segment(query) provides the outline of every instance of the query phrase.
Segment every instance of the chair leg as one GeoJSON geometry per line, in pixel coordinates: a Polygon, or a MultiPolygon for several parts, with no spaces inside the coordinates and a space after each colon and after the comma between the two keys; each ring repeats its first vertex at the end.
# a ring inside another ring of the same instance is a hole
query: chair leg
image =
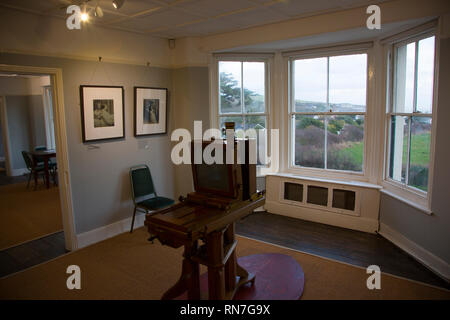
{"type": "Polygon", "coordinates": [[[135,205],[133,216],[132,219],[132,221],[130,233],[134,232],[133,231],[134,224],[135,220],[136,210],[137,209],[135,205]]]}
{"type": "Polygon", "coordinates": [[[31,171],[28,175],[28,177],[27,190],[29,187],[32,175],[31,171]]]}

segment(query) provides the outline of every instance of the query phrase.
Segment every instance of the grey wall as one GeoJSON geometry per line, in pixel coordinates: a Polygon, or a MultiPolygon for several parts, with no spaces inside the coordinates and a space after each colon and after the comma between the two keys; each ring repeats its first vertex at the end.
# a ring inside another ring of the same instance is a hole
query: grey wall
{"type": "Polygon", "coordinates": [[[429,216],[412,208],[404,203],[385,195],[381,196],[380,217],[381,223],[385,224],[440,258],[450,264],[450,171],[449,167],[450,161],[450,150],[449,146],[450,128],[448,124],[450,117],[450,92],[449,88],[450,78],[450,38],[440,40],[440,54],[438,98],[438,104],[437,113],[435,119],[437,127],[436,133],[435,160],[432,190],[432,207],[433,215],[429,216]]]}
{"type": "MultiPolygon", "coordinates": [[[[4,147],[5,149],[3,142],[3,129],[1,124],[1,120],[0,123],[0,158],[6,157],[5,156],[5,152],[4,147]]],[[[0,119],[1,117],[3,115],[0,115],[0,119]]]]}
{"type": "Polygon", "coordinates": [[[6,96],[5,98],[7,115],[8,130],[10,143],[11,161],[11,169],[19,169],[26,168],[21,151],[30,151],[31,145],[30,138],[31,134],[29,128],[29,103],[28,96],[6,96]]]}
{"type": "MultiPolygon", "coordinates": [[[[0,94],[6,97],[6,103],[8,119],[7,119],[12,157],[11,165],[12,169],[22,169],[26,167],[21,153],[23,150],[28,151],[32,150],[37,146],[41,146],[46,144],[45,122],[43,106],[43,98],[41,94],[32,93],[31,82],[34,80],[21,77],[0,77],[0,94]]],[[[35,91],[40,93],[40,89],[38,86],[35,91]]],[[[1,151],[1,157],[4,151],[2,146],[1,151]]]]}
{"type": "Polygon", "coordinates": [[[30,139],[33,148],[37,146],[46,146],[45,118],[43,106],[43,95],[28,95],[29,113],[30,139]]]}
{"type": "MultiPolygon", "coordinates": [[[[131,198],[128,170],[133,165],[145,163],[150,166],[158,194],[170,197],[174,196],[174,180],[173,167],[170,160],[170,146],[168,134],[135,139],[133,135],[133,86],[165,87],[169,89],[169,118],[171,111],[171,73],[168,69],[120,64],[94,62],[59,58],[0,53],[0,63],[4,64],[37,66],[61,68],[63,73],[64,101],[65,107],[69,158],[75,225],[77,234],[85,232],[130,217],[133,209],[131,198]],[[125,139],[105,142],[100,142],[95,144],[99,149],[89,149],[87,144],[82,144],[79,88],[81,84],[125,86],[125,139]],[[145,149],[147,143],[149,148],[145,149]]],[[[168,133],[172,129],[169,122],[168,133]]]]}
{"type": "MultiPolygon", "coordinates": [[[[172,70],[174,98],[173,99],[173,106],[172,121],[175,128],[182,128],[189,129],[193,138],[194,121],[202,121],[203,131],[210,127],[209,110],[209,74],[208,67],[187,67],[172,70]]],[[[191,165],[175,165],[175,190],[177,197],[180,195],[186,196],[187,193],[193,191],[193,182],[191,165]]]]}

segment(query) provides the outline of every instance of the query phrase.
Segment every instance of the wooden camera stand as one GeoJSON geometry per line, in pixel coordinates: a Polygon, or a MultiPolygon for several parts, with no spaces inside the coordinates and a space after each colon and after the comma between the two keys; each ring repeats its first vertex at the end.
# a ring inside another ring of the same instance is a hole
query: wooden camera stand
{"type": "MultiPolygon", "coordinates": [[[[161,299],[174,299],[187,291],[187,299],[232,299],[241,285],[250,282],[254,282],[255,276],[249,273],[237,263],[236,250],[237,241],[235,237],[235,222],[252,213],[255,209],[265,204],[264,192],[256,192],[256,164],[250,164],[248,160],[248,140],[243,140],[246,146],[245,163],[237,164],[192,165],[195,192],[191,193],[185,198],[180,197],[180,203],[159,211],[147,214],[145,223],[150,234],[154,235],[163,244],[176,248],[184,246],[184,250],[181,276],[177,283],[163,295],[161,299]],[[208,297],[201,292],[199,268],[200,263],[208,267],[208,297]]],[[[202,142],[203,150],[210,142],[202,142]]],[[[227,145],[223,143],[224,159],[227,145]]]]}

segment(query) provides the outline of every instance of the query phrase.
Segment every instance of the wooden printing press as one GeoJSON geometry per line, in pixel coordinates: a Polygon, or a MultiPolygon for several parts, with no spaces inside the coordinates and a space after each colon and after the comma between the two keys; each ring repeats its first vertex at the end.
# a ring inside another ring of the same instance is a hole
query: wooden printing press
{"type": "Polygon", "coordinates": [[[194,299],[208,298],[216,300],[223,299],[232,299],[240,286],[251,281],[254,285],[255,276],[247,271],[238,264],[236,255],[235,222],[252,213],[255,209],[264,205],[265,201],[264,191],[256,191],[256,164],[250,164],[249,150],[251,146],[256,147],[252,140],[247,139],[235,140],[233,148],[234,152],[234,159],[233,164],[226,164],[227,142],[219,140],[196,142],[191,142],[191,154],[193,163],[195,144],[203,150],[213,143],[219,143],[223,151],[223,164],[207,164],[203,163],[197,164],[192,164],[192,169],[195,192],[189,193],[186,198],[180,197],[180,202],[168,208],[147,214],[145,223],[150,234],[164,245],[176,248],[184,246],[184,250],[181,276],[177,283],[163,295],[161,299],[174,299],[187,291],[187,299],[194,299]],[[208,267],[208,297],[201,296],[199,268],[200,263],[208,267]],[[245,155],[241,151],[244,144],[245,155]],[[237,161],[239,155],[241,160],[237,161]]]}

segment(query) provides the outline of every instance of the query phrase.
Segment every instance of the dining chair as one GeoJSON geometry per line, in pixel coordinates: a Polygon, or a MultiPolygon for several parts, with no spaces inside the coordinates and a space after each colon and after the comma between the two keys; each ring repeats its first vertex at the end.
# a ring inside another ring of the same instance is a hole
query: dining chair
{"type": "Polygon", "coordinates": [[[22,151],[22,155],[27,168],[29,172],[28,175],[29,175],[28,179],[27,188],[29,188],[31,177],[34,176],[35,178],[35,190],[37,187],[37,182],[38,176],[41,172],[42,174],[43,179],[44,177],[45,169],[43,164],[34,165],[34,163],[30,155],[27,151],[22,151]]]}
{"type": "Polygon", "coordinates": [[[130,233],[132,233],[134,225],[137,210],[146,213],[170,206],[175,202],[173,199],[157,196],[150,171],[149,167],[146,165],[139,165],[130,168],[130,175],[132,194],[134,205],[134,210],[132,220],[130,233]]]}

